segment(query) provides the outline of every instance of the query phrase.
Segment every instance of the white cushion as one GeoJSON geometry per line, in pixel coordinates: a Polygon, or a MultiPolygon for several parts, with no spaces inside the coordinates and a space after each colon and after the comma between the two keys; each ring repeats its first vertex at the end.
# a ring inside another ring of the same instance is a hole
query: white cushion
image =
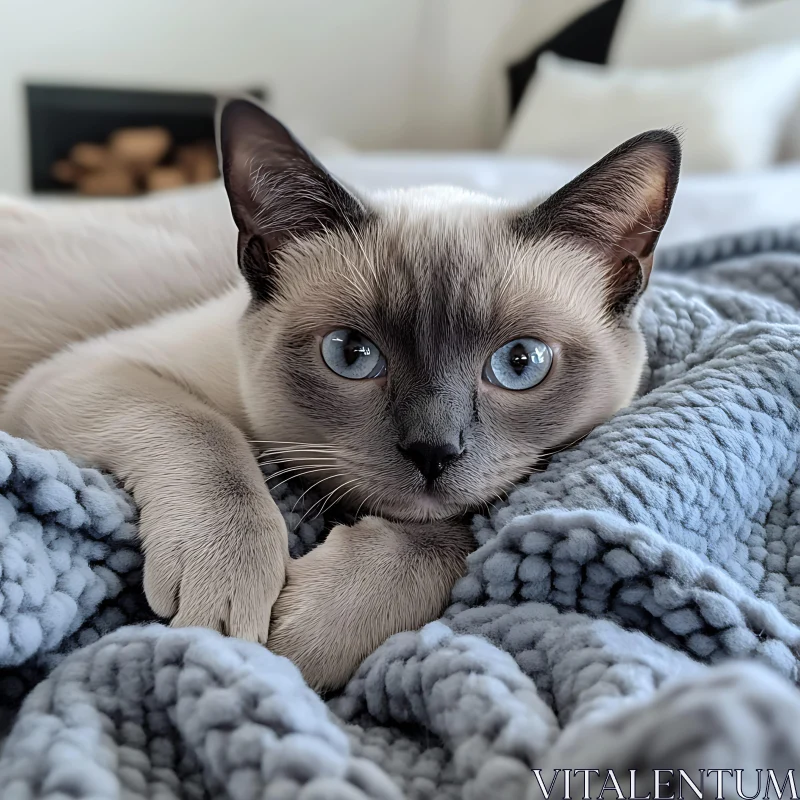
{"type": "MultiPolygon", "coordinates": [[[[628,67],[655,67],[684,66],[742,53],[769,45],[784,45],[788,42],[800,43],[800,0],[775,0],[747,5],[728,0],[625,0],[610,48],[608,63],[628,67]]],[[[800,99],[783,131],[780,156],[786,159],[800,159],[800,99]]]]}
{"type": "MultiPolygon", "coordinates": [[[[482,139],[485,145],[495,148],[500,143],[507,127],[510,114],[508,72],[508,66],[525,57],[543,43],[596,5],[598,0],[524,0],[516,3],[516,7],[492,44],[481,70],[482,77],[478,90],[481,108],[482,139]]],[[[452,14],[464,13],[459,4],[452,4],[452,14]]]]}
{"type": "Polygon", "coordinates": [[[540,59],[535,75],[522,100],[502,148],[506,153],[564,158],[595,159],[633,135],[652,128],[679,127],[684,133],[684,168],[690,171],[746,170],[762,168],[775,160],[782,129],[800,93],[800,47],[760,49],[738,57],[693,66],[664,70],[616,68],[566,60],[546,52],[540,59]]]}
{"type": "Polygon", "coordinates": [[[748,6],[725,0],[625,0],[611,44],[608,64],[630,67],[659,67],[682,66],[738,54],[772,44],[785,44],[792,41],[800,41],[800,2],[796,0],[779,0],[748,6]]]}

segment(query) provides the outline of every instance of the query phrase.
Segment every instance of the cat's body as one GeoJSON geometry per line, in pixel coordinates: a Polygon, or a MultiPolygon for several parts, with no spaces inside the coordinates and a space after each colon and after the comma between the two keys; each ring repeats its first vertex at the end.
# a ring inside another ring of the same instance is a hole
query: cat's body
{"type": "Polygon", "coordinates": [[[660,131],[632,141],[542,205],[525,210],[458,190],[432,189],[390,193],[361,202],[327,175],[276,122],[248,103],[231,103],[222,118],[223,171],[239,233],[240,279],[230,258],[215,258],[165,274],[149,274],[146,261],[111,275],[101,262],[75,282],[71,276],[0,274],[0,428],[90,460],[122,476],[140,505],[147,598],[158,614],[265,641],[274,604],[269,646],[293,658],[316,687],[340,686],[363,657],[390,633],[424,623],[440,612],[472,542],[461,514],[491,500],[530,470],[543,454],[578,438],[632,399],[644,357],[635,311],[674,192],[679,152],[674,137],[660,131]],[[265,487],[254,453],[262,451],[354,507],[373,513],[352,527],[337,527],[321,547],[294,563],[287,558],[285,526],[265,487]],[[56,353],[54,342],[81,341],[56,353]],[[64,284],[54,304],[53,282],[64,284]]]}

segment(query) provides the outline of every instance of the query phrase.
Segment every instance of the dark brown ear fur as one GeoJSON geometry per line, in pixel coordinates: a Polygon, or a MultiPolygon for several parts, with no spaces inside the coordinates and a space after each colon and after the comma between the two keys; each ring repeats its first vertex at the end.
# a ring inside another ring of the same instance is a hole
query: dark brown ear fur
{"type": "Polygon", "coordinates": [[[220,103],[217,115],[217,135],[221,171],[235,222],[239,230],[239,264],[255,298],[267,301],[275,292],[274,256],[287,244],[301,237],[341,226],[355,227],[367,217],[362,202],[341,185],[293,136],[285,127],[256,103],[241,98],[220,103]]]}
{"type": "Polygon", "coordinates": [[[512,223],[516,231],[525,237],[560,236],[582,240],[603,255],[608,269],[608,309],[615,313],[623,311],[639,296],[646,286],[652,269],[654,249],[669,215],[679,177],[681,151],[678,137],[669,130],[653,130],[641,134],[625,142],[536,207],[518,216],[512,223]]]}

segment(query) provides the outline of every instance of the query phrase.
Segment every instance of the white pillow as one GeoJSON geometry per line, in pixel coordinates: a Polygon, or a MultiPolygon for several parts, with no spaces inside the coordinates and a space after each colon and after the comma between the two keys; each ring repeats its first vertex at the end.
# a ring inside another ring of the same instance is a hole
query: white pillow
{"type": "Polygon", "coordinates": [[[625,0],[610,48],[608,64],[630,67],[659,67],[682,66],[738,54],[771,44],[785,44],[794,40],[800,43],[800,2],[796,0],[772,0],[764,4],[745,6],[727,0],[625,0]]]}
{"type": "Polygon", "coordinates": [[[690,171],[745,170],[763,168],[775,159],[782,128],[800,93],[800,47],[759,50],[738,57],[695,66],[665,70],[630,69],[582,63],[545,53],[515,115],[502,149],[509,154],[588,159],[596,159],[629,137],[652,128],[677,127],[683,130],[684,168],[690,171]]]}
{"type": "MultiPolygon", "coordinates": [[[[518,2],[489,49],[480,72],[482,77],[476,91],[480,99],[482,136],[483,143],[489,147],[497,147],[506,131],[510,115],[508,67],[535,50],[540,45],[596,5],[599,0],[524,0],[518,2]]],[[[464,9],[453,3],[453,14],[460,14],[464,9]]],[[[502,13],[502,7],[494,9],[496,14],[502,13]]]]}
{"type": "MultiPolygon", "coordinates": [[[[608,63],[619,66],[642,67],[683,66],[741,53],[771,44],[800,43],[800,2],[796,0],[773,0],[760,4],[745,6],[729,0],[625,0],[610,47],[608,63]]],[[[800,159],[800,100],[783,131],[780,156],[789,159],[800,159]]]]}

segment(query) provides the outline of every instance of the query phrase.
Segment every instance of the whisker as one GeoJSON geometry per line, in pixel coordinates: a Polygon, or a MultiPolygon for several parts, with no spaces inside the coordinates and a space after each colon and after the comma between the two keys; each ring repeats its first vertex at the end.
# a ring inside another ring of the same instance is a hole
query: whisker
{"type": "Polygon", "coordinates": [[[339,498],[337,502],[341,503],[348,494],[353,491],[360,489],[361,487],[360,483],[356,484],[358,485],[353,486],[349,489],[339,498]]]}
{"type": "Polygon", "coordinates": [[[367,501],[380,490],[376,489],[366,496],[359,506],[357,510],[355,516],[357,520],[360,513],[361,509],[367,501]]]}
{"type": "Polygon", "coordinates": [[[297,499],[292,509],[292,513],[294,511],[297,505],[302,499],[305,495],[315,487],[326,480],[333,479],[331,478],[340,477],[335,475],[336,476],[330,476],[324,477],[320,480],[308,487],[297,499]]]}
{"type": "Polygon", "coordinates": [[[337,448],[329,447],[321,448],[323,447],[299,446],[294,447],[274,448],[264,448],[259,450],[259,454],[299,453],[303,453],[307,452],[312,453],[328,453],[335,452],[337,448]]]}
{"type": "Polygon", "coordinates": [[[280,475],[286,474],[290,472],[295,472],[303,470],[307,465],[303,464],[291,467],[287,467],[286,469],[276,471],[276,472],[266,476],[268,481],[280,475]]]}
{"type": "Polygon", "coordinates": [[[583,434],[571,442],[570,442],[553,450],[546,450],[542,451],[540,457],[550,457],[563,451],[569,448],[582,441],[589,434],[583,434]]]}
{"type": "MultiPolygon", "coordinates": [[[[290,475],[289,477],[277,484],[270,486],[270,489],[273,490],[286,483],[292,480],[301,478],[303,476],[325,470],[330,470],[336,467],[321,467],[314,469],[307,470],[296,475],[290,475]]],[[[276,476],[291,471],[295,471],[303,467],[296,467],[294,468],[290,468],[281,472],[277,473],[273,476],[268,476],[271,478],[278,477],[276,476]]]]}
{"type": "MultiPolygon", "coordinates": [[[[330,493],[329,497],[333,497],[334,493],[348,485],[357,482],[357,479],[352,479],[339,485],[334,491],[330,493]]],[[[345,496],[351,491],[358,487],[352,485],[350,489],[349,489],[332,503],[331,506],[342,501],[345,496]]],[[[323,517],[328,507],[326,501],[323,505],[319,513],[323,517]]]]}
{"type": "MultiPolygon", "coordinates": [[[[309,507],[303,515],[298,523],[298,527],[306,519],[316,506],[328,499],[328,498],[340,488],[340,486],[336,486],[333,490],[325,495],[309,507]]],[[[331,478],[341,477],[344,475],[334,475],[336,476],[331,476],[331,478]]],[[[322,512],[319,512],[321,516],[322,512]]]]}
{"type": "Polygon", "coordinates": [[[330,448],[308,448],[270,448],[259,451],[258,456],[268,455],[271,456],[304,454],[335,455],[340,452],[344,452],[343,450],[330,448]]]}
{"type": "Polygon", "coordinates": [[[300,453],[277,454],[275,453],[267,453],[256,455],[256,460],[269,460],[279,462],[286,462],[299,460],[304,458],[310,460],[315,460],[322,459],[333,460],[337,458],[337,454],[318,454],[313,452],[309,453],[298,452],[300,453]]]}
{"type": "Polygon", "coordinates": [[[295,462],[299,461],[308,462],[316,462],[320,461],[335,462],[337,457],[301,457],[281,457],[274,459],[267,459],[260,457],[257,458],[258,463],[263,464],[271,463],[275,464],[295,462]]]}
{"type": "Polygon", "coordinates": [[[316,447],[333,447],[335,446],[324,443],[305,442],[295,441],[269,440],[256,440],[248,439],[247,442],[254,444],[281,444],[296,445],[316,447]]]}
{"type": "Polygon", "coordinates": [[[379,495],[377,500],[372,502],[369,507],[370,511],[369,510],[369,515],[374,515],[374,510],[376,503],[382,503],[384,498],[387,493],[383,492],[379,495]]]}

